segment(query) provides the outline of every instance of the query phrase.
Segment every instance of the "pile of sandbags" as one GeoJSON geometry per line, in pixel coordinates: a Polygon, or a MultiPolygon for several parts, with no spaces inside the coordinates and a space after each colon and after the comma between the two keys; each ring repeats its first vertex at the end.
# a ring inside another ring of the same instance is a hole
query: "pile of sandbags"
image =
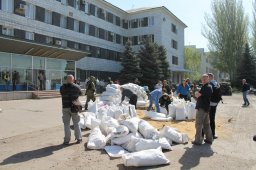
{"type": "Polygon", "coordinates": [[[121,96],[120,85],[116,84],[110,84],[112,85],[107,85],[106,90],[106,91],[101,94],[100,99],[102,101],[107,104],[119,104],[121,101],[121,96]]]}
{"type": "Polygon", "coordinates": [[[174,98],[172,103],[168,106],[168,110],[169,110],[167,117],[171,117],[176,120],[187,120],[185,119],[191,120],[195,119],[196,115],[196,108],[195,110],[196,104],[192,102],[187,102],[182,99],[178,99],[174,98]]]}
{"type": "MultiPolygon", "coordinates": [[[[97,101],[89,104],[88,108],[90,112],[85,112],[80,114],[80,119],[79,126],[84,129],[87,128],[92,130],[88,138],[87,149],[105,149],[108,154],[112,157],[122,157],[125,166],[148,166],[168,164],[169,160],[165,156],[161,150],[172,150],[172,143],[186,143],[187,139],[186,135],[181,133],[170,127],[165,127],[159,131],[146,121],[137,117],[136,111],[134,105],[117,104],[101,101],[97,101]]],[[[167,119],[166,114],[151,112],[147,112],[146,116],[156,119],[171,120],[171,118],[167,119]]],[[[113,93],[118,92],[112,89],[118,89],[109,86],[108,94],[112,90],[113,93]]]]}

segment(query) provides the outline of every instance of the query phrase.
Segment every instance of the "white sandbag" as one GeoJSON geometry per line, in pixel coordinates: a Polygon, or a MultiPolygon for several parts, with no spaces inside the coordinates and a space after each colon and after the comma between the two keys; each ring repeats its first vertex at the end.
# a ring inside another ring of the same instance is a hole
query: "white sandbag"
{"type": "Polygon", "coordinates": [[[112,118],[113,117],[106,116],[108,117],[103,117],[103,119],[102,119],[100,127],[103,133],[103,134],[108,135],[111,133],[112,133],[113,130],[115,130],[115,128],[119,126],[119,124],[117,120],[112,118]]]}
{"type": "Polygon", "coordinates": [[[139,107],[143,107],[147,106],[148,102],[146,101],[141,100],[137,101],[137,106],[139,107]]]}
{"type": "Polygon", "coordinates": [[[119,119],[123,113],[124,112],[120,109],[116,109],[114,112],[114,117],[115,119],[119,119]]]}
{"type": "Polygon", "coordinates": [[[160,107],[160,113],[164,113],[163,114],[167,115],[167,111],[165,107],[160,107]]]}
{"type": "Polygon", "coordinates": [[[98,109],[97,108],[97,103],[95,102],[89,102],[88,105],[88,112],[90,112],[97,113],[98,109]]]}
{"type": "Polygon", "coordinates": [[[120,146],[116,146],[116,145],[114,146],[105,146],[105,148],[104,148],[108,155],[111,157],[115,158],[122,157],[123,154],[127,153],[129,153],[120,146]]]}
{"type": "Polygon", "coordinates": [[[186,113],[187,115],[186,110],[184,106],[182,108],[178,107],[176,107],[176,120],[185,120],[186,118],[186,113]]]}
{"type": "Polygon", "coordinates": [[[111,84],[106,87],[111,87],[115,89],[119,89],[120,87],[120,85],[118,84],[111,84]]]}
{"type": "Polygon", "coordinates": [[[175,105],[171,104],[169,104],[168,107],[169,112],[167,116],[168,117],[172,117],[174,120],[176,117],[176,109],[175,105]]]}
{"type": "Polygon", "coordinates": [[[166,114],[154,112],[155,111],[146,111],[144,112],[145,116],[146,117],[150,118],[159,117],[166,118],[166,114]]]}
{"type": "Polygon", "coordinates": [[[107,86],[106,88],[106,92],[114,94],[118,93],[118,89],[111,87],[107,86]]]}
{"type": "Polygon", "coordinates": [[[94,118],[92,118],[91,121],[91,129],[94,129],[95,127],[99,127],[101,123],[101,120],[94,118]]]}
{"type": "Polygon", "coordinates": [[[188,104],[188,109],[187,116],[189,120],[195,119],[196,117],[196,108],[195,110],[196,104],[191,102],[189,103],[188,104]]]}
{"type": "Polygon", "coordinates": [[[108,111],[108,106],[107,105],[100,108],[99,108],[96,118],[97,116],[97,119],[101,120],[105,117],[107,117],[108,111]]]}
{"type": "Polygon", "coordinates": [[[130,140],[127,142],[121,145],[124,149],[130,152],[136,152],[136,146],[135,146],[137,142],[138,142],[140,138],[134,137],[136,136],[131,136],[130,140]]]}
{"type": "Polygon", "coordinates": [[[164,118],[160,117],[154,117],[150,119],[153,119],[151,120],[160,121],[167,121],[165,122],[171,121],[174,119],[171,117],[164,118]]]}
{"type": "Polygon", "coordinates": [[[139,123],[138,129],[140,133],[141,133],[144,138],[149,139],[155,139],[159,138],[159,132],[151,125],[146,121],[145,120],[141,120],[139,123]]]}
{"type": "Polygon", "coordinates": [[[169,164],[169,161],[165,156],[162,151],[160,147],[156,149],[151,149],[137,152],[124,154],[122,157],[125,166],[133,166],[137,167],[144,166],[154,166],[158,165],[169,164]]]}
{"type": "Polygon", "coordinates": [[[188,141],[188,136],[185,134],[183,134],[179,132],[175,129],[171,127],[167,126],[164,126],[159,132],[161,137],[164,137],[171,140],[176,143],[181,144],[187,143],[188,141]]]}
{"type": "Polygon", "coordinates": [[[124,120],[120,120],[119,123],[122,125],[126,126],[129,130],[131,132],[136,133],[138,131],[138,127],[139,123],[141,120],[139,118],[135,117],[132,117],[134,118],[124,120]]]}
{"type": "Polygon", "coordinates": [[[128,135],[129,131],[129,130],[126,126],[122,125],[121,125],[115,128],[115,130],[111,133],[111,137],[116,138],[122,137],[128,135]]]}
{"type": "Polygon", "coordinates": [[[90,134],[89,137],[87,145],[88,150],[89,149],[102,149],[104,148],[106,144],[106,140],[104,135],[101,132],[99,128],[100,127],[97,127],[93,129],[90,134]]]}
{"type": "Polygon", "coordinates": [[[85,122],[85,117],[81,115],[80,116],[79,127],[82,129],[86,129],[85,122]]]}
{"type": "Polygon", "coordinates": [[[155,149],[159,147],[161,147],[163,149],[172,150],[172,148],[166,138],[160,138],[159,140],[145,139],[138,139],[137,144],[136,142],[135,147],[136,151],[139,151],[151,149],[155,149]]]}
{"type": "Polygon", "coordinates": [[[127,106],[129,107],[129,113],[130,117],[136,117],[137,115],[135,107],[135,105],[131,105],[127,106]]]}
{"type": "Polygon", "coordinates": [[[111,140],[111,144],[114,145],[121,145],[126,143],[130,141],[132,137],[139,137],[137,138],[141,137],[136,133],[131,133],[127,135],[122,137],[116,138],[112,138],[111,140]]]}

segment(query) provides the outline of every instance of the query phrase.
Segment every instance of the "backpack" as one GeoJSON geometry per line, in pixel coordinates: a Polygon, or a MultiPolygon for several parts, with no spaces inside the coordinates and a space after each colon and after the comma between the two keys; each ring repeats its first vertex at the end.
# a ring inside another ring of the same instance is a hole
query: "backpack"
{"type": "Polygon", "coordinates": [[[218,86],[214,86],[214,84],[212,83],[210,83],[212,87],[213,91],[211,98],[211,102],[218,103],[222,100],[222,96],[221,91],[219,84],[216,85],[218,86]]]}

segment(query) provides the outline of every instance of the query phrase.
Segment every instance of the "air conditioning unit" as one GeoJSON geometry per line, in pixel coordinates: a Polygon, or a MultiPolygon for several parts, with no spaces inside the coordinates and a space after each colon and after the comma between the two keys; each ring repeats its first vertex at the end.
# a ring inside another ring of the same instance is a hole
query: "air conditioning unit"
{"type": "Polygon", "coordinates": [[[55,45],[61,45],[62,43],[60,40],[56,40],[55,43],[55,45]]]}
{"type": "Polygon", "coordinates": [[[19,7],[19,9],[24,10],[25,10],[25,6],[27,5],[23,4],[20,4],[19,7]]]}

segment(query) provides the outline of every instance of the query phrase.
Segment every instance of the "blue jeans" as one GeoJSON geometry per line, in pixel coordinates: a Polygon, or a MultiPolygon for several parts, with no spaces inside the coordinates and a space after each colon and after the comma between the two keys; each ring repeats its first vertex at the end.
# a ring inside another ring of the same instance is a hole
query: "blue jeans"
{"type": "Polygon", "coordinates": [[[160,108],[159,101],[155,98],[153,98],[150,94],[149,96],[150,104],[149,105],[147,111],[148,109],[148,111],[152,109],[152,105],[155,104],[156,108],[156,110],[159,114],[160,112],[160,108]]]}
{"type": "Polygon", "coordinates": [[[248,91],[244,91],[243,94],[244,105],[246,105],[250,104],[248,98],[247,99],[248,91]]]}

